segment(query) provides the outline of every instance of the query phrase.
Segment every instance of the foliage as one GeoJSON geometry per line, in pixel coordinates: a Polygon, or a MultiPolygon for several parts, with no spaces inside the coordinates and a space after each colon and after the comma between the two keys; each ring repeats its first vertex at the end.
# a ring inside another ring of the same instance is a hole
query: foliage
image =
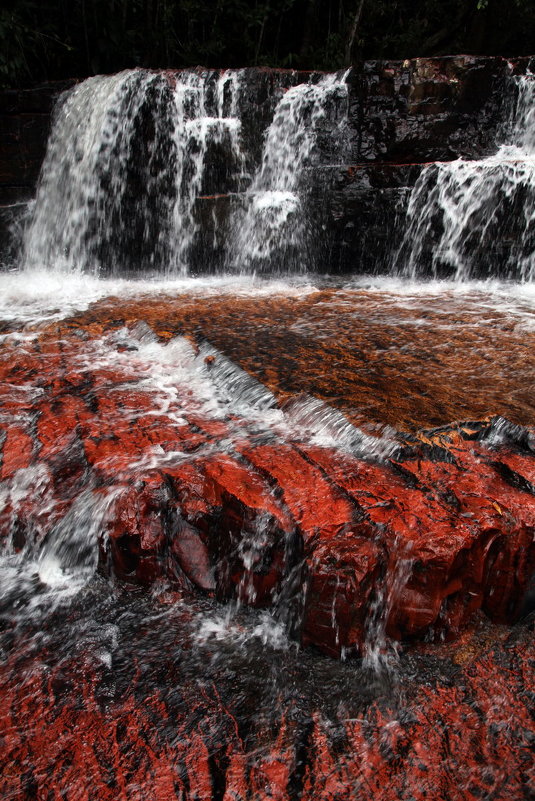
{"type": "Polygon", "coordinates": [[[401,58],[461,51],[510,55],[527,54],[535,41],[534,0],[514,0],[506,5],[502,0],[363,0],[263,0],[4,0],[0,15],[0,83],[15,86],[42,80],[109,72],[140,65],[157,68],[203,65],[214,67],[243,66],[261,64],[299,68],[336,69],[361,58],[401,58]]]}

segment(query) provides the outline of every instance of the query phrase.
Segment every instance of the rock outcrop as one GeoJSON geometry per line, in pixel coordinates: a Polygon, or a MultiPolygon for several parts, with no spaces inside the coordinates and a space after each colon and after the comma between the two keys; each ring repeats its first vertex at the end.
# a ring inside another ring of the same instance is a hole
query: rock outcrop
{"type": "MultiPolygon", "coordinates": [[[[281,665],[274,673],[265,653],[248,655],[234,666],[231,649],[227,646],[224,665],[218,660],[216,647],[209,644],[199,649],[185,638],[186,622],[163,605],[153,610],[157,625],[146,624],[129,630],[125,624],[128,618],[119,602],[115,611],[119,625],[107,624],[121,634],[121,649],[110,653],[87,632],[75,657],[65,654],[65,640],[48,633],[38,655],[27,649],[11,654],[0,664],[2,751],[0,757],[0,791],[5,798],[24,799],[46,795],[71,801],[86,798],[114,801],[119,791],[126,798],[160,801],[266,798],[283,800],[407,801],[418,798],[507,801],[511,798],[530,798],[535,790],[533,768],[534,620],[528,618],[507,636],[495,628],[466,642],[463,649],[442,651],[440,660],[422,656],[417,682],[408,680],[403,691],[374,692],[366,700],[365,681],[352,666],[340,677],[332,670],[322,675],[317,663],[298,666],[291,658],[276,656],[281,665]]],[[[88,598],[101,620],[108,620],[93,598],[88,598]]]]}
{"type": "MultiPolygon", "coordinates": [[[[53,325],[18,346],[8,338],[3,346],[2,373],[3,400],[1,477],[7,493],[1,519],[3,540],[16,549],[48,543],[61,520],[82,513],[79,500],[89,496],[106,510],[98,530],[101,569],[127,581],[148,584],[165,579],[187,597],[200,593],[274,609],[298,639],[333,655],[362,650],[378,625],[386,636],[401,640],[458,635],[480,608],[496,623],[516,618],[535,567],[535,467],[532,432],[499,418],[392,436],[386,441],[364,438],[345,421],[356,442],[350,449],[318,444],[291,426],[296,414],[288,400],[282,410],[262,385],[250,385],[222,355],[193,347],[183,336],[162,345],[145,322],[121,325],[125,307],[111,304],[89,314],[83,327],[80,318],[53,325]],[[221,400],[233,385],[239,387],[228,406],[221,400]],[[152,373],[154,358],[164,367],[152,373]],[[231,383],[221,383],[225,370],[231,383]]],[[[169,301],[168,313],[181,303],[169,301]]]]}

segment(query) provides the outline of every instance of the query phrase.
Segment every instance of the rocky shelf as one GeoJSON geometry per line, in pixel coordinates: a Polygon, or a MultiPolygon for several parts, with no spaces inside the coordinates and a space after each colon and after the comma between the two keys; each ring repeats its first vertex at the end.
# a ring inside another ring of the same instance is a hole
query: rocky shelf
{"type": "MultiPolygon", "coordinates": [[[[346,448],[321,445],[306,432],[311,405],[287,395],[281,400],[232,365],[224,354],[191,338],[170,336],[182,307],[180,300],[159,301],[158,312],[168,314],[154,329],[161,333],[160,342],[137,305],[135,319],[124,319],[133,309],[109,300],[79,316],[37,331],[18,346],[16,335],[5,338],[1,363],[3,404],[1,478],[11,488],[0,518],[3,538],[19,550],[33,540],[46,542],[62,518],[68,519],[83,492],[107,500],[108,511],[100,533],[100,569],[127,581],[149,584],[165,579],[185,598],[199,593],[274,609],[297,638],[334,656],[362,651],[373,627],[381,624],[386,636],[404,640],[457,636],[480,608],[495,622],[512,621],[521,609],[535,565],[535,468],[533,431],[499,417],[407,433],[364,434],[328,406],[319,408],[325,419],[345,428],[346,448]],[[158,358],[188,370],[188,381],[179,375],[166,396],[150,379],[150,353],[142,354],[147,341],[160,350],[158,358]],[[224,414],[214,414],[204,396],[196,397],[195,381],[202,380],[222,397],[234,387],[233,403],[224,414]],[[25,475],[25,493],[16,488],[25,475]]],[[[154,309],[148,301],[145,316],[150,321],[154,309]]],[[[241,320],[249,332],[252,320],[241,320]]]]}
{"type": "Polygon", "coordinates": [[[407,685],[400,700],[390,693],[355,709],[333,681],[332,672],[323,676],[326,685],[316,687],[318,696],[327,695],[322,707],[309,702],[310,666],[284,662],[277,695],[269,695],[265,657],[259,654],[247,665],[255,670],[248,693],[256,700],[248,709],[234,689],[243,677],[218,661],[213,669],[214,649],[204,649],[206,681],[199,687],[198,676],[190,667],[179,615],[168,617],[169,628],[162,637],[145,627],[124,642],[125,657],[112,666],[87,654],[60,660],[43,648],[37,665],[26,671],[28,657],[10,658],[0,668],[2,749],[6,764],[0,778],[3,797],[29,798],[45,785],[49,795],[68,799],[93,798],[114,801],[119,790],[128,798],[157,800],[274,798],[280,801],[332,799],[338,801],[408,801],[413,798],[505,801],[533,796],[533,767],[534,619],[528,619],[509,636],[495,630],[467,640],[462,648],[428,664],[430,678],[418,687],[407,685]],[[335,722],[324,706],[335,701],[342,716],[335,722]],[[156,658],[139,658],[149,646],[156,658]]]}

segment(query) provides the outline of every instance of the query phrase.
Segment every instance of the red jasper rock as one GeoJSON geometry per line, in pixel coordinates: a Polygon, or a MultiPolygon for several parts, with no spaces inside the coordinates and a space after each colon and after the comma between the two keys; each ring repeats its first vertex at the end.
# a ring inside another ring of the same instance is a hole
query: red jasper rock
{"type": "Polygon", "coordinates": [[[377,533],[345,492],[295,448],[279,445],[244,449],[244,455],[254,466],[280,487],[281,499],[293,517],[297,531],[303,542],[303,563],[300,578],[304,588],[296,587],[296,595],[302,594],[300,616],[301,638],[304,643],[313,643],[332,655],[340,655],[341,651],[358,648],[364,640],[366,617],[374,582],[381,568],[382,550],[376,541],[377,533]]]}
{"type": "Polygon", "coordinates": [[[166,574],[167,546],[161,512],[165,505],[167,493],[164,483],[159,476],[153,476],[150,481],[139,481],[136,486],[130,486],[120,489],[113,503],[113,511],[112,522],[108,530],[109,544],[114,569],[119,577],[136,580],[146,585],[166,574]]]}
{"type": "Polygon", "coordinates": [[[178,467],[165,470],[165,477],[171,483],[176,494],[176,526],[181,532],[184,519],[190,532],[193,527],[208,548],[216,580],[217,591],[220,597],[231,597],[235,595],[256,606],[270,605],[284,577],[287,560],[287,539],[292,532],[292,521],[283,508],[277,503],[264,479],[244,464],[224,454],[218,456],[186,463],[178,467]]]}
{"type": "MultiPolygon", "coordinates": [[[[274,606],[303,643],[315,645],[332,655],[361,650],[376,616],[383,617],[387,635],[400,639],[459,634],[477,609],[484,609],[493,620],[509,621],[517,614],[535,567],[535,473],[531,432],[500,419],[455,425],[400,437],[397,457],[375,461],[273,434],[260,441],[250,420],[230,413],[211,415],[194,395],[181,373],[171,394],[147,380],[149,366],[136,350],[117,349],[113,325],[95,320],[82,329],[51,326],[0,363],[0,372],[5,378],[1,476],[9,488],[0,521],[3,540],[14,536],[19,548],[29,535],[41,540],[85,490],[111,498],[101,541],[102,569],[113,569],[119,577],[144,584],[167,579],[182,593],[198,591],[259,606],[274,606]],[[27,468],[43,469],[47,488],[13,504],[9,494],[32,479],[27,468]]],[[[188,345],[175,358],[194,359],[194,350],[188,345]]],[[[203,368],[209,382],[217,357],[203,368]]]]}
{"type": "Polygon", "coordinates": [[[312,644],[333,656],[359,649],[365,641],[367,622],[374,590],[384,565],[384,554],[382,548],[370,536],[370,528],[362,526],[363,535],[359,535],[357,527],[334,536],[327,543],[319,541],[309,552],[306,558],[306,570],[303,581],[305,585],[301,629],[301,640],[304,645],[312,644]]]}
{"type": "MultiPolygon", "coordinates": [[[[167,627],[165,635],[153,640],[150,626],[141,626],[134,643],[123,645],[113,657],[116,666],[98,658],[100,643],[85,642],[83,650],[56,658],[50,647],[42,644],[37,658],[26,650],[8,654],[0,666],[2,750],[0,754],[0,792],[4,798],[23,799],[42,795],[74,801],[83,798],[115,799],[118,787],[135,798],[149,794],[156,801],[273,798],[280,801],[330,799],[373,801],[407,801],[418,798],[508,801],[512,798],[531,798],[535,789],[533,749],[535,727],[532,716],[535,660],[534,621],[529,618],[506,635],[482,646],[462,665],[414,685],[408,682],[402,693],[390,690],[362,706],[357,714],[346,712],[343,701],[335,716],[294,677],[296,688],[293,698],[274,698],[270,709],[257,717],[258,697],[247,698],[250,706],[242,707],[246,690],[237,671],[230,687],[223,671],[206,680],[192,681],[183,671],[188,658],[178,649],[177,616],[158,620],[167,627]]],[[[440,651],[443,665],[456,656],[451,644],[440,651]]],[[[358,690],[346,688],[345,705],[358,690]]]]}
{"type": "Polygon", "coordinates": [[[2,461],[0,471],[0,479],[4,480],[12,477],[16,471],[27,468],[31,464],[34,448],[34,441],[26,427],[16,424],[4,430],[4,439],[2,447],[2,461]]]}

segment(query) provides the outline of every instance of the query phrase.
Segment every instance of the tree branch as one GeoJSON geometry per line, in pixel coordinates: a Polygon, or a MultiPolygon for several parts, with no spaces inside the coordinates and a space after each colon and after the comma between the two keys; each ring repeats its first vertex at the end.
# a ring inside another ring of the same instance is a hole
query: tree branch
{"type": "Polygon", "coordinates": [[[353,21],[349,37],[348,38],[345,54],[345,62],[348,67],[351,62],[351,55],[355,40],[364,5],[364,0],[360,0],[353,21]]]}

